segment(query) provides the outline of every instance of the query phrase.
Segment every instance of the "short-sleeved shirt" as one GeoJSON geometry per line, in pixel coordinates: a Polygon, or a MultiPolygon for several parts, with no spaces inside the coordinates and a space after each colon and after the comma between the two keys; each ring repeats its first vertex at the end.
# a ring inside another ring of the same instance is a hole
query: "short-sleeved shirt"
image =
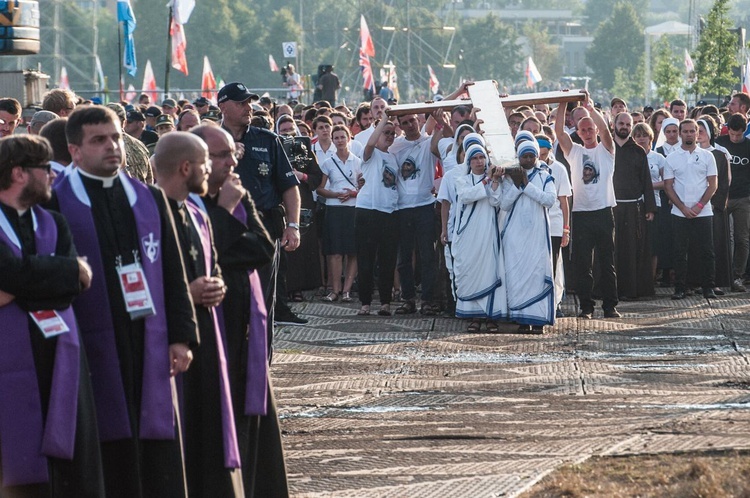
{"type": "Polygon", "coordinates": [[[320,142],[316,141],[312,146],[313,150],[317,158],[318,164],[322,164],[325,160],[333,156],[336,152],[336,148],[333,143],[330,144],[328,149],[324,151],[320,142]]]}
{"type": "MultiPolygon", "coordinates": [[[[705,192],[708,185],[708,177],[717,175],[717,169],[715,159],[712,153],[704,149],[697,147],[691,152],[681,148],[671,153],[666,159],[663,176],[664,180],[674,179],[674,190],[679,199],[689,208],[699,202],[705,192]]],[[[711,203],[708,201],[697,217],[707,217],[713,215],[711,203]]],[[[681,217],[686,217],[676,206],[672,206],[671,214],[681,217]]]]}
{"type": "Polygon", "coordinates": [[[428,137],[412,142],[406,141],[395,155],[398,166],[397,184],[399,197],[398,208],[403,209],[425,206],[434,203],[435,198],[432,192],[434,186],[435,168],[436,159],[430,151],[430,141],[428,137]]]}
{"type": "MultiPolygon", "coordinates": [[[[343,192],[346,190],[356,190],[358,178],[361,172],[361,160],[350,152],[346,161],[342,161],[339,157],[335,155],[328,158],[320,164],[320,169],[328,178],[328,182],[325,188],[334,192],[343,192]]],[[[356,196],[342,203],[338,198],[326,198],[326,207],[349,206],[355,206],[356,202],[356,196]]]]}
{"type": "Polygon", "coordinates": [[[731,157],[729,161],[732,179],[729,189],[729,199],[738,199],[750,196],[750,139],[746,138],[739,143],[735,143],[727,136],[721,136],[716,139],[716,143],[724,147],[728,152],[731,157]]]}
{"type": "MultiPolygon", "coordinates": [[[[647,157],[651,176],[652,184],[662,181],[663,168],[664,168],[666,161],[665,157],[654,151],[649,151],[647,157]]],[[[654,193],[657,207],[661,207],[661,200],[658,189],[654,193]]]]}
{"type": "Polygon", "coordinates": [[[615,165],[614,154],[605,148],[602,143],[598,143],[596,147],[590,149],[573,142],[570,152],[565,156],[571,167],[571,183],[574,194],[572,211],[593,211],[616,206],[616,202],[613,184],[613,178],[615,165]]]}
{"type": "Polygon", "coordinates": [[[267,130],[249,126],[241,141],[244,146],[245,151],[235,170],[240,177],[243,187],[247,189],[259,211],[267,211],[282,204],[282,194],[288,189],[299,185],[288,158],[277,135],[267,130]]]}
{"type": "Polygon", "coordinates": [[[455,184],[456,178],[462,174],[466,174],[463,170],[463,163],[460,167],[454,168],[443,176],[440,186],[437,199],[440,201],[446,201],[450,203],[450,207],[446,226],[447,228],[447,236],[449,241],[452,241],[452,235],[455,223],[455,217],[457,198],[457,194],[455,184]]]}
{"type": "Polygon", "coordinates": [[[548,167],[555,185],[557,197],[553,206],[549,211],[550,232],[551,236],[560,237],[563,235],[564,223],[563,214],[560,203],[559,197],[570,197],[572,194],[571,187],[567,171],[564,165],[557,161],[553,161],[548,167]]]}
{"type": "Polygon", "coordinates": [[[365,182],[356,199],[356,207],[390,213],[396,210],[398,206],[398,193],[396,183],[396,177],[398,173],[398,169],[395,157],[389,153],[374,149],[369,159],[361,164],[362,171],[365,182]]]}

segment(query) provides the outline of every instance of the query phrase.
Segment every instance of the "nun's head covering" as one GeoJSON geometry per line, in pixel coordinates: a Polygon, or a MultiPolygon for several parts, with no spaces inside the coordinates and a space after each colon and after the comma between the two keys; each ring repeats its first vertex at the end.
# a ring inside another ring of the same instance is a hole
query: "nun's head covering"
{"type": "Polygon", "coordinates": [[[484,137],[480,134],[475,132],[471,133],[464,137],[463,143],[463,147],[464,151],[468,151],[469,147],[474,144],[478,144],[484,148],[485,146],[485,142],[484,137]]]}
{"type": "Polygon", "coordinates": [[[654,147],[657,148],[665,144],[666,140],[665,130],[668,126],[675,125],[679,127],[679,120],[670,116],[669,118],[665,118],[662,122],[658,138],[654,147]]]}
{"type": "Polygon", "coordinates": [[[475,129],[470,125],[466,124],[461,124],[463,125],[458,126],[454,134],[454,142],[451,150],[457,162],[459,152],[464,150],[463,143],[459,143],[459,138],[463,132],[468,131],[471,133],[475,133],[475,129]]]}
{"type": "Polygon", "coordinates": [[[709,119],[698,119],[698,123],[704,127],[709,137],[710,146],[714,146],[715,134],[715,130],[713,124],[713,120],[709,119]]]}
{"type": "Polygon", "coordinates": [[[515,139],[515,144],[518,148],[518,144],[523,141],[535,141],[535,139],[534,135],[530,132],[526,130],[522,130],[517,133],[515,139]]]}
{"type": "Polygon", "coordinates": [[[524,140],[518,144],[516,148],[517,152],[517,156],[520,157],[527,153],[533,153],[538,159],[540,152],[538,144],[535,140],[530,141],[524,140]]]}
{"type": "Polygon", "coordinates": [[[279,116],[276,122],[274,130],[277,132],[282,121],[289,121],[293,124],[295,136],[301,136],[299,129],[295,121],[292,116],[286,114],[279,116]]]}
{"type": "Polygon", "coordinates": [[[470,145],[466,151],[465,156],[465,164],[467,168],[467,173],[471,172],[470,165],[471,159],[476,156],[481,155],[487,158],[487,152],[483,146],[475,143],[475,144],[470,145]]]}

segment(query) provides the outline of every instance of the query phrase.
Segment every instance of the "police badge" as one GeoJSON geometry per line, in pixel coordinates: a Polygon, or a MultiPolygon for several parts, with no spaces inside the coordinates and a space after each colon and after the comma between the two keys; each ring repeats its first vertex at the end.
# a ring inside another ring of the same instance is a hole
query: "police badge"
{"type": "Polygon", "coordinates": [[[262,162],[260,162],[258,167],[258,171],[261,176],[268,176],[270,172],[270,165],[266,163],[262,162]]]}

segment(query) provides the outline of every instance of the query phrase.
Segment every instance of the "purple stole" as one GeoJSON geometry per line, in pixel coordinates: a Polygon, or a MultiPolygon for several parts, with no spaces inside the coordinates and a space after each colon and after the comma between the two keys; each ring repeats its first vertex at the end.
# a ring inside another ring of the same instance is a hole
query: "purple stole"
{"type": "MultiPolygon", "coordinates": [[[[9,486],[49,482],[47,456],[71,460],[74,454],[79,377],[79,360],[80,348],[75,318],[71,306],[58,313],[70,330],[57,338],[51,388],[46,423],[42,422],[42,408],[29,333],[41,333],[28,330],[29,315],[14,302],[0,308],[0,321],[3,325],[0,335],[0,437],[2,452],[3,486],[9,486]]],[[[57,226],[52,215],[36,206],[31,209],[35,219],[35,240],[38,255],[52,255],[55,251],[57,240],[57,226]]],[[[20,244],[4,215],[0,214],[0,242],[8,246],[15,257],[22,258],[20,244]]]]}
{"type": "MultiPolygon", "coordinates": [[[[246,378],[245,415],[267,415],[268,374],[267,343],[267,312],[264,300],[263,288],[257,270],[248,271],[250,295],[250,320],[248,334],[248,357],[246,378]]],[[[241,201],[232,214],[243,224],[247,224],[247,212],[241,201]]]]}
{"type": "MultiPolygon", "coordinates": [[[[92,288],[75,301],[74,307],[81,320],[81,330],[90,367],[101,441],[113,441],[133,437],[119,363],[108,293],[99,243],[88,197],[77,169],[66,175],[55,187],[61,211],[68,220],[79,254],[86,256],[93,271],[92,288]]],[[[139,439],[173,440],[175,435],[168,347],[168,331],[166,317],[160,244],[161,240],[161,219],[156,202],[148,187],[120,172],[119,178],[125,190],[135,217],[137,233],[140,241],[141,264],[150,289],[156,314],[145,319],[143,374],[139,439]]]]}
{"type": "MultiPolygon", "coordinates": [[[[223,340],[222,333],[215,309],[209,309],[213,322],[213,326],[216,338],[219,370],[223,444],[224,452],[224,463],[226,468],[237,468],[241,467],[231,396],[225,351],[226,346],[223,340]]],[[[193,202],[187,201],[186,205],[193,223],[200,237],[203,251],[207,277],[211,277],[212,261],[212,250],[210,228],[207,221],[207,216],[193,202]]]]}

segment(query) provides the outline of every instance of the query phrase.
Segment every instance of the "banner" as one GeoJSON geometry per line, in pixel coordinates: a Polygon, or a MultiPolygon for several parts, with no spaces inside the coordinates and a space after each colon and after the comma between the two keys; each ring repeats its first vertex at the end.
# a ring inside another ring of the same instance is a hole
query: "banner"
{"type": "Polygon", "coordinates": [[[117,14],[118,22],[123,22],[123,33],[124,45],[123,66],[131,76],[135,76],[137,72],[136,54],[135,50],[133,32],[136,27],[136,20],[129,0],[118,0],[117,7],[117,14]]]}

